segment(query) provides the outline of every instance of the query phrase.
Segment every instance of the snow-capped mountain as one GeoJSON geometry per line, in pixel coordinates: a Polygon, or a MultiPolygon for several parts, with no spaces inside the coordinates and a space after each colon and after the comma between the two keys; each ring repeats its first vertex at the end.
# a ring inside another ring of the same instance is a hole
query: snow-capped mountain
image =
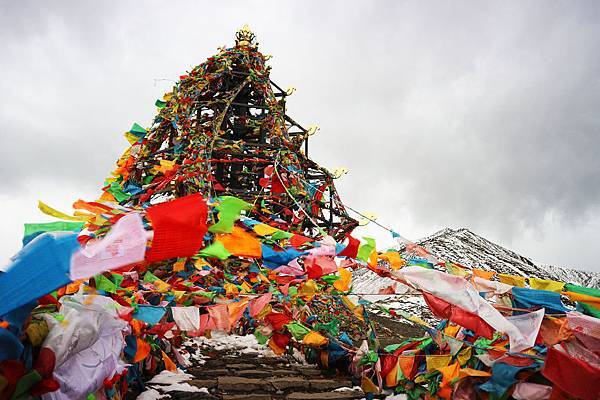
{"type": "MultiPolygon", "coordinates": [[[[533,277],[577,284],[583,286],[600,288],[600,274],[544,264],[537,264],[528,258],[494,243],[464,228],[458,229],[447,228],[415,242],[425,248],[438,259],[458,263],[468,268],[475,268],[502,273],[528,277],[533,277]]],[[[363,294],[377,294],[379,290],[394,284],[393,280],[380,277],[368,269],[354,271],[353,286],[353,292],[363,294]]],[[[408,288],[398,283],[396,293],[405,293],[408,288]]]]}
{"type": "Polygon", "coordinates": [[[451,229],[447,228],[416,242],[441,259],[458,263],[469,268],[475,268],[507,274],[548,279],[591,287],[600,287],[600,274],[561,267],[536,263],[528,258],[494,243],[464,228],[460,229],[451,229]]]}

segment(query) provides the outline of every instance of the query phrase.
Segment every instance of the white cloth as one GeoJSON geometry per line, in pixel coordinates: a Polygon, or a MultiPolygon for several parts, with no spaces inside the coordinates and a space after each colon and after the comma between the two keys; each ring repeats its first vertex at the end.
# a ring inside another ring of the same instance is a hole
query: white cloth
{"type": "Polygon", "coordinates": [[[95,393],[103,384],[104,380],[122,372],[127,365],[121,359],[121,353],[125,345],[123,334],[128,332],[128,326],[126,322],[118,318],[116,310],[118,306],[112,299],[100,296],[66,296],[61,299],[62,306],[60,312],[64,322],[59,322],[52,317],[47,318],[51,329],[42,346],[54,351],[56,358],[56,366],[53,375],[60,385],[60,389],[42,396],[44,400],[70,400],[85,399],[89,393],[95,393]]]}
{"type": "Polygon", "coordinates": [[[115,269],[144,260],[146,245],[146,235],[141,217],[138,213],[129,213],[119,219],[103,239],[98,241],[92,242],[72,255],[71,260],[70,276],[72,280],[85,279],[106,271],[115,269]]]}
{"type": "Polygon", "coordinates": [[[505,284],[500,282],[487,280],[483,278],[475,276],[474,281],[476,289],[481,292],[491,292],[495,294],[504,294],[509,292],[513,289],[511,285],[505,284]]]}
{"type": "Polygon", "coordinates": [[[511,336],[510,339],[510,345],[511,351],[521,351],[534,346],[540,328],[545,314],[545,309],[541,309],[536,311],[524,314],[507,317],[507,320],[511,322],[520,331],[524,338],[524,342],[520,343],[516,343],[511,336]]]}
{"type": "Polygon", "coordinates": [[[443,300],[459,307],[480,317],[491,326],[498,331],[506,333],[509,337],[511,342],[511,351],[518,351],[512,346],[516,345],[520,348],[528,342],[517,327],[509,321],[484,299],[479,294],[475,288],[466,280],[462,277],[452,275],[431,269],[424,268],[416,266],[410,266],[391,273],[406,281],[418,289],[426,291],[443,300]]]}
{"type": "Polygon", "coordinates": [[[200,316],[198,307],[192,306],[186,307],[172,307],[171,309],[175,323],[176,323],[178,328],[182,331],[197,331],[200,326],[200,316]]]}

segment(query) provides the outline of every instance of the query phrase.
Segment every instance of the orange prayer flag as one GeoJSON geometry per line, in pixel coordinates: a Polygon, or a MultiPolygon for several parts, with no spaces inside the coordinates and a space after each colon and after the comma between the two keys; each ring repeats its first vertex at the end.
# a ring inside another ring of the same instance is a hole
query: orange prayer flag
{"type": "Polygon", "coordinates": [[[346,269],[344,268],[338,268],[338,272],[341,278],[334,282],[333,287],[334,285],[334,288],[341,292],[346,292],[349,290],[352,278],[352,273],[346,269]]]}
{"type": "Polygon", "coordinates": [[[386,386],[390,388],[397,386],[398,382],[399,362],[397,359],[396,362],[394,366],[385,377],[386,386]]]}
{"type": "Polygon", "coordinates": [[[488,280],[492,280],[492,279],[495,274],[495,272],[493,271],[487,271],[479,269],[474,268],[472,271],[473,272],[473,276],[475,276],[488,280]]]}
{"type": "Polygon", "coordinates": [[[77,292],[82,282],[83,281],[79,280],[68,284],[67,285],[65,288],[65,294],[69,295],[77,292]]]}
{"type": "Polygon", "coordinates": [[[600,308],[600,298],[579,293],[568,291],[567,291],[563,293],[573,301],[577,301],[586,303],[591,305],[597,308],[600,308]]]}
{"type": "Polygon", "coordinates": [[[168,371],[173,372],[177,372],[177,367],[175,363],[171,360],[165,352],[161,350],[162,355],[164,364],[165,364],[165,369],[168,371]]]}
{"type": "Polygon", "coordinates": [[[137,338],[137,349],[132,363],[136,363],[143,360],[148,357],[149,353],[150,355],[151,348],[150,344],[140,338],[137,338]]]}
{"type": "Polygon", "coordinates": [[[403,375],[406,379],[412,380],[413,376],[412,377],[413,373],[412,374],[415,359],[415,355],[406,356],[402,355],[398,357],[398,363],[400,367],[401,371],[403,375]]]}
{"type": "Polygon", "coordinates": [[[184,271],[185,269],[186,259],[179,259],[178,261],[173,264],[173,271],[175,272],[184,271]]]}
{"type": "Polygon", "coordinates": [[[272,351],[277,355],[282,355],[285,351],[285,349],[278,346],[275,342],[272,337],[269,340],[268,344],[272,351]]]}
{"type": "Polygon", "coordinates": [[[216,234],[216,240],[222,243],[226,250],[233,255],[242,257],[255,258],[260,258],[262,255],[262,250],[261,243],[255,235],[246,231],[242,228],[237,226],[234,226],[231,233],[223,234],[216,234]]]}
{"type": "Polygon", "coordinates": [[[458,362],[444,367],[436,369],[442,374],[442,381],[438,392],[438,396],[444,399],[450,399],[452,394],[452,384],[453,380],[459,377],[460,366],[458,362]]]}
{"type": "Polygon", "coordinates": [[[249,299],[245,299],[238,302],[227,303],[227,306],[229,314],[229,322],[231,327],[234,327],[241,318],[249,302],[249,299]]]}
{"type": "Polygon", "coordinates": [[[364,393],[372,393],[376,394],[380,393],[378,388],[367,376],[363,375],[361,381],[361,387],[364,393]]]}

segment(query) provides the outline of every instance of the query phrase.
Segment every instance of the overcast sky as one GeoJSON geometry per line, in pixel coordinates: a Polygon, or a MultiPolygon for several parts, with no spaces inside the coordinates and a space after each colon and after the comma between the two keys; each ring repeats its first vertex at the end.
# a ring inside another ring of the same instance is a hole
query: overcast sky
{"type": "MultiPolygon", "coordinates": [[[[135,121],[148,127],[156,110],[153,104],[185,72],[215,53],[218,46],[233,45],[234,32],[246,22],[256,32],[262,52],[272,55],[272,78],[283,87],[297,87],[287,106],[292,117],[305,125],[318,124],[322,131],[310,140],[310,156],[326,167],[346,166],[351,171],[337,182],[342,200],[356,209],[378,213],[379,222],[414,240],[446,227],[465,228],[541,262],[600,272],[600,24],[600,1],[429,2],[379,1],[105,1],[0,1],[0,166],[1,178],[0,265],[19,250],[23,222],[48,221],[36,208],[38,198],[67,212],[75,199],[95,200],[104,180],[127,145],[122,135],[135,121]]],[[[390,242],[389,235],[373,226],[362,231],[379,239],[381,248],[390,242]]]]}

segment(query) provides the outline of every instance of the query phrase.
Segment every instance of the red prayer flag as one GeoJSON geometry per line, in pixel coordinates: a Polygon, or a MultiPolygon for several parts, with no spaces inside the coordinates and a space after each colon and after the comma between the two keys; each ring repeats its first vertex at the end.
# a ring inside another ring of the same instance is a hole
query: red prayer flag
{"type": "Polygon", "coordinates": [[[337,255],[340,256],[344,256],[352,258],[356,258],[360,244],[360,240],[357,239],[353,237],[349,234],[346,234],[346,237],[349,241],[348,245],[337,255]]]}
{"type": "Polygon", "coordinates": [[[203,238],[207,231],[207,205],[201,194],[194,194],[147,208],[147,214],[152,224],[154,231],[154,236],[151,248],[146,252],[146,261],[154,262],[172,258],[194,256],[202,245],[203,238]]]}
{"type": "Polygon", "coordinates": [[[553,348],[549,347],[542,374],[562,391],[574,397],[584,400],[598,400],[598,388],[600,388],[600,369],[572,357],[567,354],[553,348]]]}
{"type": "Polygon", "coordinates": [[[267,315],[266,314],[265,320],[271,324],[273,328],[273,330],[279,330],[283,329],[284,325],[285,325],[292,321],[292,319],[288,316],[282,313],[272,312],[267,315]]]}
{"type": "Polygon", "coordinates": [[[475,314],[467,311],[461,308],[451,304],[427,292],[423,292],[423,296],[426,302],[433,313],[440,318],[447,319],[463,327],[474,331],[476,335],[490,339],[493,339],[494,330],[490,325],[481,318],[475,314]]]}

